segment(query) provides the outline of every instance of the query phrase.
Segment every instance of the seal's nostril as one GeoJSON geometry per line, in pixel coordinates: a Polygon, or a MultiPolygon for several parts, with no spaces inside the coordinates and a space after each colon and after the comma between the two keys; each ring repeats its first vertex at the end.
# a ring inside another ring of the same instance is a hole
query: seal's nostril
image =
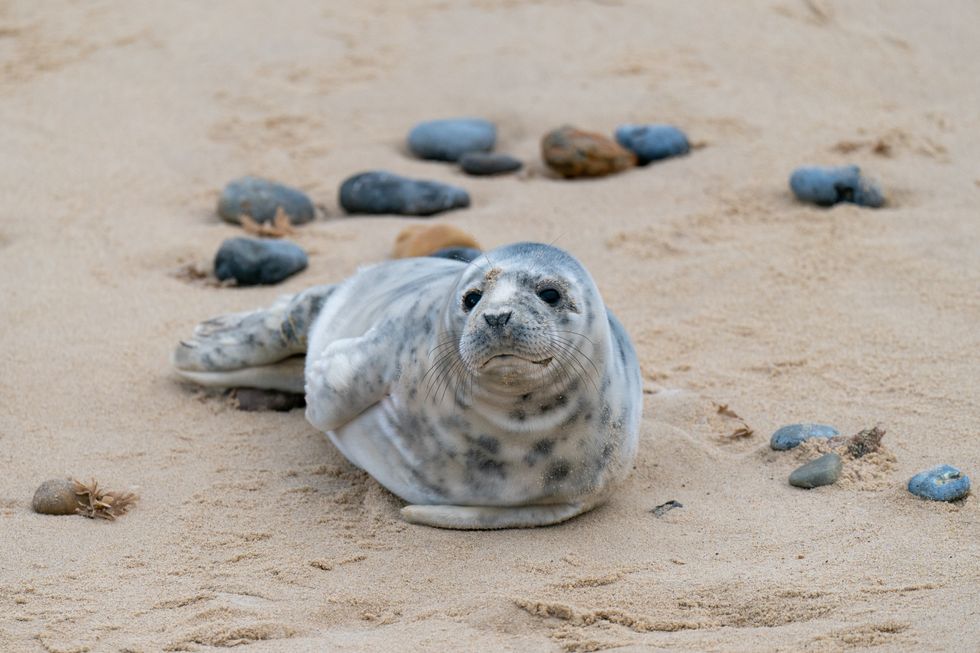
{"type": "Polygon", "coordinates": [[[505,313],[491,314],[484,313],[484,319],[491,328],[499,328],[507,324],[512,314],[510,311],[505,313]]]}

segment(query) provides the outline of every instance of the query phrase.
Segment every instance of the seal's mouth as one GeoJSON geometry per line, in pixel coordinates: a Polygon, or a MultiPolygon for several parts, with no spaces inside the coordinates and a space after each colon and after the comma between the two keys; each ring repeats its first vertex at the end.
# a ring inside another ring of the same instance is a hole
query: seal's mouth
{"type": "Polygon", "coordinates": [[[491,357],[481,365],[481,369],[489,366],[504,365],[510,365],[521,362],[542,366],[546,366],[551,363],[553,357],[549,357],[539,360],[535,360],[514,354],[500,354],[491,357]]]}

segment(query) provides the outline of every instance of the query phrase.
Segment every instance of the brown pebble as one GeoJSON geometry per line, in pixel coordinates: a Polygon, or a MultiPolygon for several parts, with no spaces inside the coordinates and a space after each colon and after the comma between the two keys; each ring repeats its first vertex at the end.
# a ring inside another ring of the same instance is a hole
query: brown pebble
{"type": "Polygon", "coordinates": [[[286,412],[296,408],[306,407],[305,395],[297,393],[284,392],[280,391],[249,388],[240,388],[236,390],[235,396],[238,410],[253,412],[266,411],[286,412]]]}
{"type": "Polygon", "coordinates": [[[634,153],[624,148],[611,139],[597,133],[586,132],[567,125],[550,132],[542,139],[542,157],[548,166],[566,178],[602,176],[619,172],[635,166],[636,158],[634,153]]]}
{"type": "Polygon", "coordinates": [[[34,511],[41,514],[56,515],[68,515],[75,514],[81,506],[76,497],[74,490],[74,482],[66,477],[61,479],[51,479],[44,482],[37,488],[32,501],[32,507],[34,511]]]}
{"type": "Polygon", "coordinates": [[[402,230],[397,236],[393,253],[393,258],[400,258],[428,256],[442,249],[449,247],[467,247],[477,249],[482,249],[472,236],[454,226],[442,223],[431,225],[411,225],[402,230]]]}

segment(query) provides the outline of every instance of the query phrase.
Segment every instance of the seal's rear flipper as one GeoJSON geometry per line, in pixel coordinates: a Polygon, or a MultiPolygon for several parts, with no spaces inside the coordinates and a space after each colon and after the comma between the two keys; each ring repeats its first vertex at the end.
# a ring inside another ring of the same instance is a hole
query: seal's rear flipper
{"type": "Polygon", "coordinates": [[[240,368],[236,370],[207,372],[176,369],[176,373],[182,378],[202,386],[226,388],[256,388],[304,394],[304,374],[305,356],[295,356],[274,364],[240,368]]]}
{"type": "Polygon", "coordinates": [[[556,524],[569,519],[589,510],[593,506],[580,503],[509,507],[431,505],[408,505],[401,509],[401,517],[411,523],[449,529],[472,530],[483,530],[545,526],[556,524]]]}
{"type": "Polygon", "coordinates": [[[303,371],[302,356],[306,350],[310,326],[335,286],[316,286],[296,295],[284,295],[267,309],[221,316],[199,324],[189,340],[181,341],[173,353],[172,362],[178,374],[184,378],[202,385],[224,387],[251,387],[303,392],[303,371]]]}

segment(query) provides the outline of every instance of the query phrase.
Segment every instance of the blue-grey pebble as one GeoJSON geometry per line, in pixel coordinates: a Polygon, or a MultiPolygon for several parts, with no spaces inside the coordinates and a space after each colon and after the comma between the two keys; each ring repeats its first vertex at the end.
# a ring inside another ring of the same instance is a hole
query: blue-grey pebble
{"type": "Polygon", "coordinates": [[[801,466],[792,472],[789,477],[789,483],[794,486],[809,489],[832,484],[838,480],[842,467],[842,458],[837,454],[832,452],[823,455],[801,466]]]}
{"type": "Polygon", "coordinates": [[[908,489],[912,494],[927,499],[938,501],[953,501],[964,497],[969,493],[971,485],[970,479],[957,468],[947,464],[943,464],[919,473],[912,477],[908,483],[908,489]]]}
{"type": "Polygon", "coordinates": [[[689,153],[690,145],[685,133],[675,126],[663,124],[633,125],[629,124],[620,126],[615,131],[615,137],[618,143],[636,154],[638,165],[645,165],[653,161],[689,153]]]}
{"type": "Polygon", "coordinates": [[[808,166],[800,167],[793,171],[789,183],[792,191],[798,199],[822,206],[829,206],[842,202],[849,202],[857,205],[875,208],[883,206],[886,200],[876,182],[862,175],[857,165],[834,167],[808,166]]]}
{"type": "Polygon", "coordinates": [[[436,251],[429,256],[433,257],[446,258],[461,261],[467,264],[482,254],[480,250],[474,248],[464,247],[448,247],[436,251]]]}
{"type": "Polygon", "coordinates": [[[831,426],[819,424],[792,424],[780,428],[773,433],[770,443],[772,450],[788,450],[796,447],[806,440],[813,438],[831,438],[839,435],[838,430],[831,426]]]}
{"type": "Polygon", "coordinates": [[[258,223],[271,222],[276,215],[277,209],[281,207],[293,224],[302,224],[313,220],[315,216],[314,205],[308,196],[300,190],[262,178],[247,176],[229,182],[225,187],[218,202],[217,212],[222,219],[233,224],[240,224],[240,216],[246,214],[258,223]]]}
{"type": "Polygon", "coordinates": [[[219,249],[215,258],[215,274],[219,280],[234,279],[242,286],[277,283],[306,268],[309,261],[304,250],[294,243],[285,241],[237,237],[226,240],[219,249]]]}
{"type": "Polygon", "coordinates": [[[408,134],[408,147],[415,156],[425,159],[456,162],[465,154],[471,152],[488,152],[493,149],[496,139],[496,128],[493,123],[481,118],[453,118],[427,121],[417,124],[408,134]]]}
{"type": "Polygon", "coordinates": [[[339,201],[344,210],[352,214],[391,214],[427,216],[454,209],[467,207],[470,203],[469,195],[464,189],[435,181],[410,179],[384,171],[372,171],[355,175],[344,181],[340,188],[339,201]]]}
{"type": "Polygon", "coordinates": [[[523,163],[518,159],[507,154],[479,152],[471,152],[462,156],[459,161],[461,169],[468,174],[476,176],[485,176],[509,173],[521,169],[523,163]]]}

